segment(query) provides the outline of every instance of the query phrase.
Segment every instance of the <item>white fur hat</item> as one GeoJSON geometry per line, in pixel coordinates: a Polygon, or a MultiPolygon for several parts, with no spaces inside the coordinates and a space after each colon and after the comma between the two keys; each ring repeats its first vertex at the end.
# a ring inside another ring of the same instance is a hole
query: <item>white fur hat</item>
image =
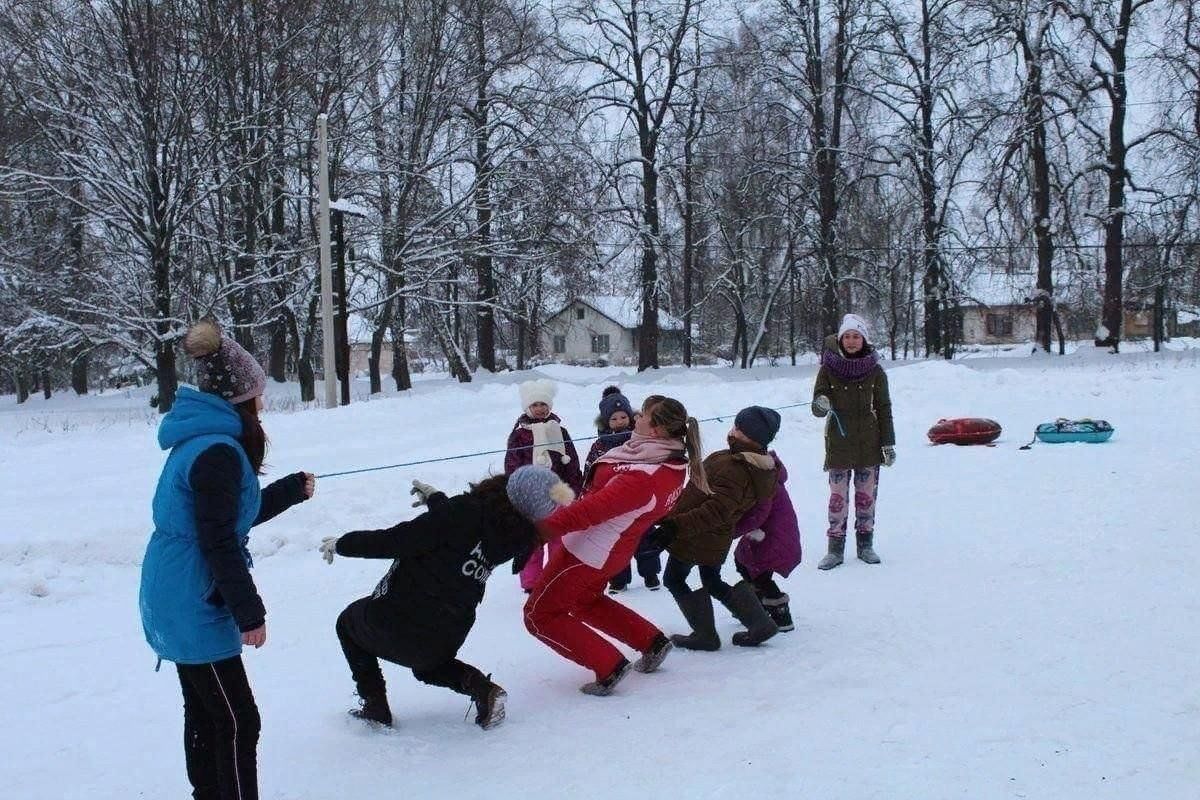
{"type": "Polygon", "coordinates": [[[838,339],[840,340],[843,335],[850,331],[857,331],[865,341],[869,341],[868,330],[866,322],[859,316],[854,314],[846,314],[843,318],[838,331],[838,339]]]}
{"type": "Polygon", "coordinates": [[[523,411],[527,411],[532,404],[541,402],[553,407],[553,400],[557,391],[556,384],[550,379],[538,379],[524,382],[520,384],[519,388],[523,411]]]}

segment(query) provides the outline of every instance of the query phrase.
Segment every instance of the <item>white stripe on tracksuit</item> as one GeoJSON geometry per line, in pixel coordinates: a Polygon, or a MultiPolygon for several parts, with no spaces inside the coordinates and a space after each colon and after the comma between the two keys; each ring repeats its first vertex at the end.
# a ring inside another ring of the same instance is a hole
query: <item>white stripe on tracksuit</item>
{"type": "Polygon", "coordinates": [[[238,735],[237,718],[231,703],[223,686],[214,664],[209,664],[214,679],[228,710],[233,729],[232,751],[233,757],[233,769],[238,799],[242,798],[242,794],[240,782],[240,771],[238,761],[238,754],[237,739],[238,735]]]}

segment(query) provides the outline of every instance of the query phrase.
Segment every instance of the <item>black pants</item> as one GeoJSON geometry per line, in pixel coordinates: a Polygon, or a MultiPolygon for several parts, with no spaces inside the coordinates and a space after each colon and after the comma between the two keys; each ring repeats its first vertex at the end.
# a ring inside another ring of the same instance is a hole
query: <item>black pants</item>
{"type": "MultiPolygon", "coordinates": [[[[661,550],[652,544],[647,544],[648,537],[644,535],[635,554],[635,561],[639,575],[643,579],[659,575],[661,569],[660,556],[661,550]]],[[[610,579],[610,585],[623,588],[629,585],[632,579],[632,569],[628,564],[625,568],[610,579]]]]}
{"type": "Polygon", "coordinates": [[[714,599],[725,603],[733,589],[721,578],[721,566],[697,566],[669,555],[663,575],[663,584],[676,599],[691,593],[686,581],[694,566],[698,571],[702,585],[714,599]]]}
{"type": "Polygon", "coordinates": [[[371,625],[364,615],[366,598],[351,603],[338,617],[336,631],[360,698],[385,697],[386,685],[379,662],[380,658],[410,668],[417,679],[427,684],[445,687],[461,694],[472,695],[487,686],[488,680],[479,669],[454,658],[466,634],[451,632],[443,642],[433,643],[427,637],[399,636],[371,625]]]}
{"type": "Polygon", "coordinates": [[[774,580],[772,572],[767,572],[756,578],[751,578],[748,569],[742,564],[735,561],[738,573],[746,580],[752,583],[761,600],[778,600],[786,595],[774,580]]]}
{"type": "Polygon", "coordinates": [[[241,658],[237,656],[217,662],[195,665],[177,665],[184,701],[184,738],[186,766],[194,800],[258,800],[256,750],[261,725],[260,718],[241,658]]]}

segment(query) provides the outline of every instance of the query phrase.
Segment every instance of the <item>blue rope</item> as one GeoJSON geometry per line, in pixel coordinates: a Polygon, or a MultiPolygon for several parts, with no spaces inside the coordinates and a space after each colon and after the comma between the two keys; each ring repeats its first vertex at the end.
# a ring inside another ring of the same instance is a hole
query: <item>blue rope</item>
{"type": "MultiPolygon", "coordinates": [[[[538,445],[529,445],[516,448],[507,448],[495,450],[474,452],[442,457],[425,459],[401,463],[320,474],[315,477],[321,479],[408,467],[458,460],[482,456],[506,453],[512,450],[520,450],[531,449],[538,445]]],[[[737,415],[735,414],[718,416],[697,420],[703,422],[723,421],[737,415]]],[[[807,406],[811,403],[797,403],[778,407],[773,410],[779,411],[807,406]]],[[[573,441],[582,442],[598,439],[599,435],[594,436],[581,437],[573,441]]],[[[548,443],[544,445],[564,445],[564,441],[548,443]]]]}
{"type": "Polygon", "coordinates": [[[846,438],[847,434],[839,416],[836,411],[830,408],[829,412],[837,426],[839,432],[842,438],[846,438]]]}

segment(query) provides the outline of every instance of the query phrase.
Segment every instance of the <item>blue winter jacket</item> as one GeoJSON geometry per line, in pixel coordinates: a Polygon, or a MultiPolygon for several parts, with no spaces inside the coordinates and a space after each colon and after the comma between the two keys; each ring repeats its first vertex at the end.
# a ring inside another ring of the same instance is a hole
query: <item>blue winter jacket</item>
{"type": "Polygon", "coordinates": [[[212,602],[216,588],[213,574],[201,551],[195,515],[195,498],[188,478],[195,461],[205,450],[216,445],[230,445],[242,463],[238,511],[234,528],[249,566],[248,534],[260,511],[262,500],[258,479],[238,439],[243,429],[236,409],[222,397],[181,386],[171,411],[163,418],[158,431],[159,446],[170,451],[160,477],[152,504],[154,529],[143,560],[139,601],[143,627],[149,645],[162,659],[181,664],[205,664],[241,654],[241,633],[228,607],[212,602]]]}

